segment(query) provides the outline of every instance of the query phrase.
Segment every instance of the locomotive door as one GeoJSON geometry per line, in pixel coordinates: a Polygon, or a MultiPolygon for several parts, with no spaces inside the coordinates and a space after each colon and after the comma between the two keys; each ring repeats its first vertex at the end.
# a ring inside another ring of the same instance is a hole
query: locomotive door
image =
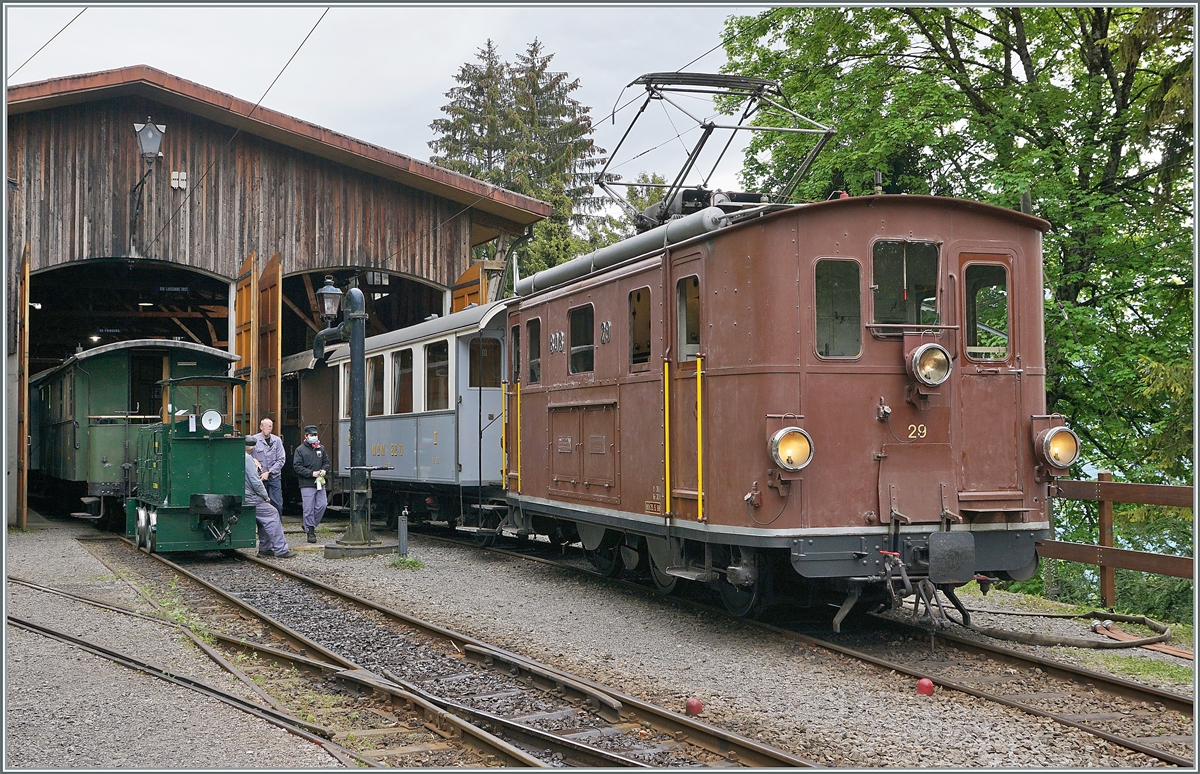
{"type": "Polygon", "coordinates": [[[698,464],[702,459],[696,440],[703,435],[702,416],[697,413],[697,367],[705,355],[703,335],[702,292],[704,281],[701,253],[692,253],[670,261],[669,283],[667,291],[670,339],[670,468],[670,513],[677,518],[696,520],[699,514],[699,499],[702,495],[702,477],[698,464]]]}
{"type": "Polygon", "coordinates": [[[961,499],[969,502],[973,493],[990,495],[986,499],[1016,499],[1020,497],[1018,439],[1020,435],[1021,397],[1021,369],[1010,290],[1015,287],[1012,256],[1006,253],[963,252],[958,258],[960,325],[960,381],[957,397],[958,438],[962,439],[960,478],[961,499]]]}

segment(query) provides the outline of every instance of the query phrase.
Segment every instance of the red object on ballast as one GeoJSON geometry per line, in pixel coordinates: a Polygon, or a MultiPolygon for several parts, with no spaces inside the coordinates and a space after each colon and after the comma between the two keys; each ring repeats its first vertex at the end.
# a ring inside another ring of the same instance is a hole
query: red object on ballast
{"type": "Polygon", "coordinates": [[[693,697],[686,700],[686,714],[690,716],[699,716],[703,711],[703,703],[699,698],[693,697]]]}
{"type": "Polygon", "coordinates": [[[928,678],[922,678],[918,681],[917,688],[919,694],[928,696],[933,694],[934,690],[934,683],[928,678]]]}

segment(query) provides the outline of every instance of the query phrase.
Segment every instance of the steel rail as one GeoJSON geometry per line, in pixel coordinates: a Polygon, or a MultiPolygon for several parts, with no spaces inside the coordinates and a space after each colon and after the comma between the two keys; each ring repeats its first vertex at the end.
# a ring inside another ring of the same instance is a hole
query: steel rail
{"type": "MultiPolygon", "coordinates": [[[[555,668],[404,613],[295,571],[262,560],[257,557],[237,554],[241,560],[256,563],[401,622],[428,635],[451,642],[456,648],[465,653],[468,645],[523,672],[531,679],[537,675],[558,677],[563,683],[564,694],[576,693],[571,684],[579,684],[619,702],[622,707],[622,720],[635,715],[673,734],[684,734],[691,743],[712,753],[727,755],[732,752],[740,763],[756,767],[786,766],[797,767],[816,767],[815,763],[631,697],[582,677],[564,672],[555,668]]],[[[592,698],[587,693],[580,698],[592,698]]]]}
{"type": "Polygon", "coordinates": [[[352,758],[372,767],[383,767],[382,763],[333,742],[321,734],[331,734],[328,729],[253,703],[246,699],[210,685],[196,678],[175,674],[137,658],[131,655],[67,633],[11,615],[6,615],[7,622],[17,627],[73,646],[131,669],[191,690],[219,701],[266,721],[308,741],[318,744],[331,753],[336,750],[334,757],[344,762],[343,756],[352,758]]]}
{"type": "MultiPolygon", "coordinates": [[[[1175,765],[1191,768],[1195,765],[1193,761],[1125,737],[1121,737],[1073,720],[1061,714],[1052,713],[901,664],[883,659],[825,640],[762,622],[741,618],[741,624],[773,633],[783,637],[842,654],[891,670],[918,678],[928,678],[937,685],[1001,704],[1081,730],[1127,748],[1175,765]]],[[[1159,702],[1189,717],[1193,717],[1193,699],[1179,694],[1034,655],[971,640],[942,632],[933,635],[1004,661],[1033,664],[1047,672],[1056,672],[1055,676],[1076,683],[1090,683],[1107,693],[1138,701],[1159,702]]],[[[601,576],[598,572],[562,562],[494,547],[483,550],[537,562],[591,576],[662,598],[660,594],[639,583],[601,576]]],[[[734,617],[723,608],[673,597],[672,602],[692,609],[734,617]]],[[[452,538],[421,533],[424,537],[465,546],[469,544],[452,538]]],[[[929,630],[901,622],[882,619],[898,626],[906,626],[929,635],[929,630]]]]}
{"type": "MultiPolygon", "coordinates": [[[[428,719],[437,729],[441,729],[444,723],[452,726],[463,744],[499,757],[508,765],[528,767],[546,767],[545,763],[489,733],[426,702],[419,697],[396,689],[397,693],[388,688],[387,681],[280,623],[261,611],[175,563],[157,554],[141,551],[129,539],[122,540],[141,555],[152,558],[265,623],[282,639],[306,652],[311,649],[328,659],[327,663],[306,659],[308,667],[323,670],[334,669],[333,676],[374,689],[380,689],[392,695],[393,703],[397,698],[428,719]]],[[[240,639],[221,636],[221,638],[241,646],[258,649],[257,645],[240,639]]],[[[272,648],[272,655],[297,661],[294,655],[272,648]]],[[[272,565],[263,563],[267,567],[278,569],[272,565]]]]}

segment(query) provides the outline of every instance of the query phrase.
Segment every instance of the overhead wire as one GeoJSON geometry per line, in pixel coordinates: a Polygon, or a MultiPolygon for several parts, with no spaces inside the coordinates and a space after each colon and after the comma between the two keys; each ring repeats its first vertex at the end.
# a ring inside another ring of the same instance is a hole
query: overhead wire
{"type": "Polygon", "coordinates": [[[39,48],[15,70],[6,77],[10,80],[18,73],[35,57],[77,20],[89,7],[86,6],[69,21],[62,28],[39,48]]]}
{"type": "Polygon", "coordinates": [[[242,121],[220,151],[214,157],[200,178],[172,213],[150,242],[146,249],[153,247],[162,235],[170,226],[175,218],[203,183],[219,159],[229,148],[234,140],[248,123],[250,119],[296,57],[328,13],[331,7],[326,7],[324,11],[261,96],[250,111],[244,116],[242,121]]]}

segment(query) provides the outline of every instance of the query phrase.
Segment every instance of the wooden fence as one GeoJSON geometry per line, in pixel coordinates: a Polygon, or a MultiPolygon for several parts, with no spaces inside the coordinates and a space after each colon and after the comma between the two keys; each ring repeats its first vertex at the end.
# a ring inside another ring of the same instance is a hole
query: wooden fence
{"type": "Polygon", "coordinates": [[[1109,609],[1115,605],[1115,569],[1119,568],[1191,579],[1194,575],[1192,558],[1113,548],[1113,502],[1193,508],[1193,487],[1112,482],[1111,472],[1101,470],[1096,481],[1062,480],[1057,482],[1056,498],[1099,501],[1099,545],[1094,545],[1052,540],[1038,541],[1039,554],[1043,557],[1089,564],[1100,568],[1101,605],[1109,609]]]}

